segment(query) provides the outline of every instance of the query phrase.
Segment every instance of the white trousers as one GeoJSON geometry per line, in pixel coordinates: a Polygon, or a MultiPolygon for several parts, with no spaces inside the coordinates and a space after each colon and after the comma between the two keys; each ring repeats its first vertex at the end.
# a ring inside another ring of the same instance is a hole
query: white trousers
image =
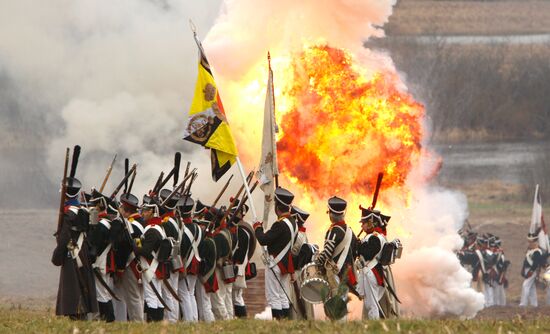
{"type": "Polygon", "coordinates": [[[233,300],[233,304],[237,306],[246,306],[244,301],[243,294],[244,289],[238,288],[233,287],[232,292],[233,300]]]}
{"type": "Polygon", "coordinates": [[[535,281],[536,276],[534,274],[530,277],[523,280],[521,297],[520,302],[520,306],[532,306],[537,307],[538,305],[537,295],[535,281]]]}
{"type": "Polygon", "coordinates": [[[225,284],[223,280],[223,275],[221,269],[217,267],[216,269],[216,275],[217,277],[219,290],[214,293],[209,293],[213,312],[215,316],[216,320],[226,320],[232,318],[233,311],[231,288],[230,284],[225,284]],[[231,311],[228,309],[227,300],[229,297],[231,311]],[[229,296],[226,295],[229,293],[229,296]]]}
{"type": "Polygon", "coordinates": [[[485,282],[483,282],[483,290],[485,301],[485,307],[490,307],[494,305],[495,305],[494,296],[494,287],[485,282]]]}
{"type": "Polygon", "coordinates": [[[178,295],[181,300],[180,305],[184,321],[198,321],[198,317],[197,302],[195,298],[195,288],[197,280],[197,276],[193,275],[186,275],[180,274],[181,276],[179,282],[178,291],[178,295]]]}
{"type": "MultiPolygon", "coordinates": [[[[102,303],[106,303],[112,300],[112,297],[105,287],[100,283],[98,278],[94,275],[95,282],[96,288],[97,301],[102,303]]],[[[111,276],[110,275],[101,273],[100,275],[109,287],[109,288],[113,289],[113,280],[111,276]]]]}
{"type": "Polygon", "coordinates": [[[157,297],[150,285],[151,284],[153,284],[159,293],[163,297],[162,295],[161,282],[155,275],[152,279],[150,283],[143,282],[144,290],[144,298],[145,302],[149,308],[153,308],[154,309],[159,308],[163,308],[164,307],[160,301],[157,297]]]}
{"type": "Polygon", "coordinates": [[[506,292],[504,286],[504,284],[496,284],[494,287],[494,299],[495,305],[500,306],[506,306],[506,292]]]}
{"type": "Polygon", "coordinates": [[[212,308],[210,297],[210,293],[206,292],[203,284],[199,281],[196,285],[195,293],[197,305],[198,317],[200,321],[210,322],[215,321],[215,317],[213,313],[212,308]]]}
{"type": "Polygon", "coordinates": [[[373,320],[380,319],[380,313],[378,305],[384,293],[384,287],[378,285],[376,277],[372,271],[366,268],[359,271],[358,280],[357,290],[359,294],[363,297],[363,319],[367,318],[373,320]]]}
{"type": "Polygon", "coordinates": [[[125,299],[124,286],[121,278],[113,281],[113,290],[120,300],[118,301],[113,298],[112,300],[115,318],[115,321],[119,322],[123,322],[127,321],[127,307],[125,299]]]}
{"type": "MultiPolygon", "coordinates": [[[[162,290],[162,294],[164,299],[166,303],[170,309],[170,311],[166,310],[164,312],[164,320],[174,323],[179,320],[179,304],[177,300],[168,289],[165,282],[161,282],[162,290]]],[[[179,272],[171,273],[167,281],[176,293],[178,293],[179,276],[179,272]]]]}
{"type": "Polygon", "coordinates": [[[267,303],[272,309],[279,310],[290,308],[289,301],[287,297],[290,285],[290,274],[281,275],[280,267],[276,266],[271,269],[267,268],[265,270],[265,291],[267,303]]]}
{"type": "Polygon", "coordinates": [[[142,284],[138,280],[131,268],[128,267],[125,271],[122,278],[122,284],[124,293],[123,296],[125,301],[129,320],[143,322],[144,320],[144,289],[142,284]]]}

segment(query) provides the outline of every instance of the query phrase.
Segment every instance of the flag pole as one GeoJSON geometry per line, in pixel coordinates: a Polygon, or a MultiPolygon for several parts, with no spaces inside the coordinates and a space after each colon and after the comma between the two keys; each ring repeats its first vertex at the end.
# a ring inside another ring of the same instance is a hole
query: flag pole
{"type": "Polygon", "coordinates": [[[252,198],[250,190],[246,177],[244,173],[244,170],[241,162],[239,156],[237,156],[236,159],[237,164],[239,171],[244,183],[245,189],[248,199],[253,217],[254,222],[258,221],[256,212],[254,204],[252,198]]]}

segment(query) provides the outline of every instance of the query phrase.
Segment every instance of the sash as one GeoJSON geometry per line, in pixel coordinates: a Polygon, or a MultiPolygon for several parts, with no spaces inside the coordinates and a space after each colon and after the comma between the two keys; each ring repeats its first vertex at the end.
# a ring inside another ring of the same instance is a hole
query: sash
{"type": "MultiPolygon", "coordinates": [[[[140,263],[142,267],[142,276],[144,280],[148,283],[155,277],[155,272],[159,264],[157,257],[157,252],[152,251],[153,259],[149,265],[148,262],[143,256],[140,258],[140,263]]],[[[162,240],[166,239],[166,234],[163,228],[159,225],[149,225],[144,229],[144,234],[150,229],[152,228],[156,230],[161,234],[162,240]]]]}
{"type": "Polygon", "coordinates": [[[185,268],[188,268],[192,261],[193,257],[196,257],[198,261],[201,261],[198,249],[198,245],[202,236],[202,230],[199,226],[198,230],[198,234],[197,238],[195,238],[189,229],[184,224],[182,229],[186,236],[189,240],[190,241],[191,249],[189,254],[185,260],[185,268]]]}
{"type": "MultiPolygon", "coordinates": [[[[334,254],[339,254],[338,260],[336,262],[337,267],[339,273],[342,268],[350,248],[351,244],[352,235],[353,235],[351,228],[347,226],[345,231],[345,235],[343,240],[340,243],[334,250],[334,254]]],[[[340,228],[341,230],[345,230],[343,228],[339,226],[334,226],[340,228]]]]}

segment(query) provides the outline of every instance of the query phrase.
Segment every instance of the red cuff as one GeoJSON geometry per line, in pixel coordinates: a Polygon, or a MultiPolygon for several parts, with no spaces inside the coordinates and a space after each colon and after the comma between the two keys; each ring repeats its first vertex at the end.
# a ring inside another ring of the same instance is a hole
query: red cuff
{"type": "Polygon", "coordinates": [[[253,228],[255,229],[261,227],[262,227],[262,222],[256,222],[255,224],[254,222],[253,228]]]}

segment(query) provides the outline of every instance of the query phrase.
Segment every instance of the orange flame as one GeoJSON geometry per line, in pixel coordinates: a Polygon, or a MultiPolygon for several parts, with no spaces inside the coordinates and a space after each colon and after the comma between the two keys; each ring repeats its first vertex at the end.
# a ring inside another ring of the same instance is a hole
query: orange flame
{"type": "Polygon", "coordinates": [[[368,80],[350,55],[343,50],[324,45],[307,48],[291,61],[293,80],[283,93],[289,101],[289,110],[285,111],[280,123],[283,133],[278,142],[278,152],[280,168],[289,179],[300,185],[303,190],[320,198],[327,198],[337,193],[345,197],[350,193],[366,195],[373,192],[377,173],[384,172],[383,189],[403,186],[408,173],[420,156],[422,131],[421,120],[424,114],[423,106],[418,103],[409,95],[397,89],[395,74],[378,73],[368,80]]]}

